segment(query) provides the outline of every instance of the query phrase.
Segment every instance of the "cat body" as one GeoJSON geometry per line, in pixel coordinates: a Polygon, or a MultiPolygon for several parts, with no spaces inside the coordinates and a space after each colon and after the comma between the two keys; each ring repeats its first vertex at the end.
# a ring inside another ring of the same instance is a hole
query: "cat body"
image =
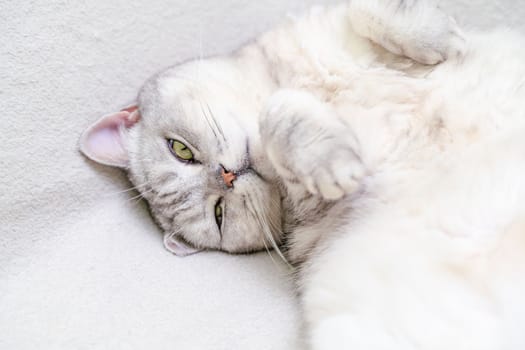
{"type": "Polygon", "coordinates": [[[166,247],[180,256],[206,249],[218,249],[234,253],[277,248],[296,269],[297,284],[305,321],[305,346],[314,349],[523,349],[525,340],[521,327],[525,320],[525,255],[525,91],[525,50],[518,35],[503,29],[490,32],[460,31],[455,22],[428,1],[355,1],[331,9],[318,8],[271,31],[228,56],[189,62],[169,69],[148,80],[138,96],[138,106],[104,117],[85,132],[81,144],[83,152],[95,161],[128,169],[129,177],[149,203],[152,214],[164,231],[166,247]]]}

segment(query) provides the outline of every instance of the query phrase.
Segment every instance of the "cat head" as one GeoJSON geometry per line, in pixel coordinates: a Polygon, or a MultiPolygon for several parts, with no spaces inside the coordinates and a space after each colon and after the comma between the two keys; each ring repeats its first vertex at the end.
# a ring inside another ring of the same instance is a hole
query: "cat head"
{"type": "Polygon", "coordinates": [[[87,129],[81,137],[80,148],[85,155],[96,162],[125,169],[133,183],[148,202],[153,217],[165,233],[164,242],[168,249],[178,255],[182,256],[209,249],[238,253],[257,251],[279,243],[281,222],[281,199],[279,189],[260,143],[258,127],[258,116],[263,101],[240,70],[231,62],[217,58],[208,60],[188,63],[167,70],[149,79],[139,93],[137,103],[118,112],[103,117],[87,129]]]}

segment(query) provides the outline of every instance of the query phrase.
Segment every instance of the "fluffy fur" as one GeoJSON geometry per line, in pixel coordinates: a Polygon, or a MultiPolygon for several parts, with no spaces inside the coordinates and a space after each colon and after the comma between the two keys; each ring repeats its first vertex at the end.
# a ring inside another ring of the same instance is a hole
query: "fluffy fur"
{"type": "Polygon", "coordinates": [[[269,32],[229,56],[189,62],[164,71],[148,80],[138,96],[138,111],[133,108],[104,118],[84,133],[81,146],[85,154],[102,163],[124,167],[150,205],[151,212],[165,233],[166,247],[181,256],[207,248],[236,253],[279,247],[296,270],[298,290],[304,313],[306,347],[320,349],[524,349],[525,336],[520,327],[525,323],[525,176],[525,51],[522,38],[507,30],[463,33],[452,19],[427,0],[356,0],[333,9],[316,9],[269,32]],[[170,137],[186,142],[199,162],[189,164],[175,159],[165,144],[170,137]],[[224,203],[223,225],[216,225],[213,208],[219,199],[224,203]],[[220,177],[222,168],[236,173],[233,189],[225,185],[220,177]]]}

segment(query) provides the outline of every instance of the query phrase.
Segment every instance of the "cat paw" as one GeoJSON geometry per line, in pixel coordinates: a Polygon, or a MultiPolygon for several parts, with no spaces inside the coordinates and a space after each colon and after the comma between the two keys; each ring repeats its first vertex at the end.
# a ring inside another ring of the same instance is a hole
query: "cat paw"
{"type": "Polygon", "coordinates": [[[321,162],[307,173],[305,172],[301,175],[302,181],[306,188],[311,194],[318,195],[328,200],[335,200],[339,199],[345,195],[353,193],[358,189],[361,180],[365,174],[364,168],[359,158],[353,149],[349,148],[339,150],[338,154],[330,159],[321,162]]]}
{"type": "Polygon", "coordinates": [[[308,192],[315,195],[319,195],[327,200],[336,200],[347,194],[353,193],[359,186],[361,178],[366,174],[358,152],[358,143],[352,131],[343,123],[339,119],[335,111],[309,93],[292,90],[281,90],[272,96],[262,117],[260,127],[262,140],[268,156],[277,173],[285,182],[294,183],[301,183],[308,192]]]}
{"type": "Polygon", "coordinates": [[[350,6],[350,16],[354,29],[358,33],[372,40],[394,54],[408,57],[422,64],[433,65],[449,59],[462,56],[466,50],[466,40],[460,28],[454,19],[439,8],[434,0],[392,0],[387,2],[376,0],[354,0],[350,6]]]}
{"type": "Polygon", "coordinates": [[[429,18],[430,24],[425,24],[421,23],[421,27],[415,33],[409,34],[405,40],[400,43],[401,53],[406,56],[420,63],[430,65],[434,65],[449,59],[459,58],[464,55],[466,48],[466,40],[460,28],[454,19],[438,9],[433,12],[434,23],[429,18]]]}

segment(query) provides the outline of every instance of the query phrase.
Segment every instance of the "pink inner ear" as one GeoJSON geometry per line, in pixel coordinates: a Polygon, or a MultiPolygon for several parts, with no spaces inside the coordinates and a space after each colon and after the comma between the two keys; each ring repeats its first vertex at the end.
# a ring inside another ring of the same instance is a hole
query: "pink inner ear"
{"type": "Polygon", "coordinates": [[[126,161],[124,146],[122,144],[122,139],[120,135],[119,126],[117,125],[107,125],[109,126],[97,130],[93,130],[89,138],[88,136],[86,145],[91,154],[95,154],[100,158],[107,158],[107,160],[119,162],[119,164],[126,161]]]}
{"type": "Polygon", "coordinates": [[[129,161],[125,143],[126,130],[138,122],[140,118],[136,105],[126,108],[133,112],[125,110],[112,114],[103,117],[87,129],[82,136],[80,147],[82,152],[91,159],[102,164],[120,167],[127,167],[129,161]]]}
{"type": "Polygon", "coordinates": [[[126,107],[121,110],[122,111],[126,111],[130,113],[132,113],[138,110],[138,106],[136,105],[133,105],[126,107]]]}
{"type": "Polygon", "coordinates": [[[201,251],[201,250],[191,247],[190,247],[181,241],[177,239],[174,235],[170,234],[164,234],[164,245],[166,249],[178,256],[183,257],[197,253],[201,251]]]}

